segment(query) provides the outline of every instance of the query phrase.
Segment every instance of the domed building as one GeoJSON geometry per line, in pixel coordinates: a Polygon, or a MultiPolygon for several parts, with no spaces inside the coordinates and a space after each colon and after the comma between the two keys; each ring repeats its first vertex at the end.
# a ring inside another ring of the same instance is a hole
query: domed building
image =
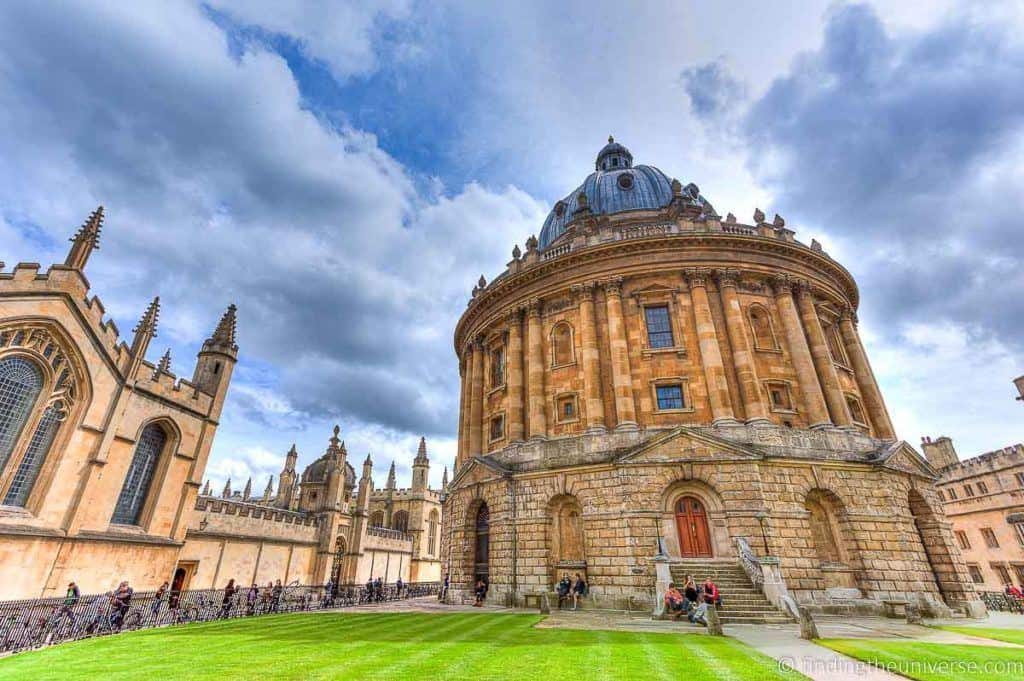
{"type": "Polygon", "coordinates": [[[803,245],[777,214],[770,223],[758,209],[751,224],[740,224],[731,213],[723,219],[694,183],[684,184],[652,166],[635,165],[630,151],[609,137],[590,174],[577,189],[555,204],[541,229],[489,284],[482,276],[454,333],[462,383],[457,468],[445,496],[443,551],[456,596],[468,597],[478,578],[489,583],[489,600],[522,605],[550,590],[561,574],[580,572],[589,583],[592,602],[610,607],[652,607],[671,578],[714,575],[756,594],[732,607],[736,621],[768,621],[801,605],[882,609],[884,601],[914,602],[931,613],[953,608],[978,613],[978,602],[935,493],[936,471],[911,447],[898,439],[857,330],[858,288],[851,274],[815,241],[803,245]]]}

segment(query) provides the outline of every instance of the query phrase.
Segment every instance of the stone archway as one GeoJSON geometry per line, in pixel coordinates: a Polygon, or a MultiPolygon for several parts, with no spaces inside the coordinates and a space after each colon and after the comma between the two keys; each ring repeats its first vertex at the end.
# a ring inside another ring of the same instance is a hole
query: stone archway
{"type": "Polygon", "coordinates": [[[548,505],[549,523],[549,575],[552,585],[559,580],[561,574],[566,573],[572,574],[579,572],[586,580],[586,554],[583,522],[581,505],[575,496],[568,494],[561,494],[552,498],[548,505]]]}
{"type": "Polygon", "coordinates": [[[862,561],[853,541],[845,506],[840,498],[830,490],[815,487],[809,491],[804,500],[813,559],[819,571],[822,587],[827,592],[831,589],[859,589],[862,573],[862,561]]]}
{"type": "Polygon", "coordinates": [[[668,486],[663,494],[659,522],[659,531],[665,550],[670,558],[697,557],[725,557],[735,555],[730,536],[723,502],[715,489],[704,481],[692,479],[677,481],[668,486]]]}

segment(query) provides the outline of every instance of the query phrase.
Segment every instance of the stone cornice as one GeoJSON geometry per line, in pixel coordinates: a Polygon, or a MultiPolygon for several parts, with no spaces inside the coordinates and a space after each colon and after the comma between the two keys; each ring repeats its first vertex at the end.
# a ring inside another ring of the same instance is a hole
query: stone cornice
{"type": "Polygon", "coordinates": [[[725,259],[734,264],[738,255],[750,254],[749,263],[743,263],[744,274],[767,278],[780,270],[797,278],[814,277],[813,285],[822,292],[823,297],[839,305],[848,304],[854,308],[860,299],[856,284],[849,272],[841,265],[827,256],[800,243],[765,237],[717,232],[703,232],[620,240],[582,248],[548,260],[542,260],[515,273],[507,273],[497,278],[474,298],[458,322],[454,338],[462,340],[469,329],[491,322],[491,318],[500,314],[500,309],[515,303],[514,299],[501,303],[516,292],[546,280],[551,280],[551,290],[563,290],[580,281],[572,281],[572,273],[584,267],[588,270],[580,279],[584,281],[599,279],[603,276],[593,271],[593,263],[608,262],[608,274],[627,276],[647,272],[679,271],[688,263],[698,266],[713,267],[725,259]],[[626,270],[615,267],[615,258],[642,255],[649,258],[644,266],[632,266],[626,270]],[[680,255],[669,263],[664,256],[676,253],[680,255]],[[764,256],[781,259],[775,263],[767,262],[764,256]]]}

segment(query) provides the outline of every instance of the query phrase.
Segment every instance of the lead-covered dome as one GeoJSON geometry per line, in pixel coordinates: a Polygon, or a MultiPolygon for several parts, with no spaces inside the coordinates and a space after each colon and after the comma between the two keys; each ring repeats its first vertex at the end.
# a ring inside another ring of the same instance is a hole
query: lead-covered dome
{"type": "MultiPolygon", "coordinates": [[[[633,158],[629,150],[609,136],[607,145],[599,152],[595,161],[595,169],[578,188],[561,200],[557,202],[545,221],[539,237],[539,249],[544,250],[565,232],[567,226],[582,212],[588,209],[593,215],[607,215],[631,211],[665,209],[673,200],[672,179],[655,166],[633,165],[633,158]]],[[[713,209],[697,191],[695,185],[688,185],[686,197],[713,214],[713,209]]]]}

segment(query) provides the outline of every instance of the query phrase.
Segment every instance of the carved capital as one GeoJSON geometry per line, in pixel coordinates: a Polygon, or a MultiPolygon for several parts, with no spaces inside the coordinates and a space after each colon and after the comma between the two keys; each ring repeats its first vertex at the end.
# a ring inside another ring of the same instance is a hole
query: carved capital
{"type": "Polygon", "coordinates": [[[706,287],[707,281],[712,275],[711,269],[706,267],[697,267],[695,268],[687,268],[683,270],[684,277],[691,288],[696,287],[706,287]]]}
{"type": "Polygon", "coordinates": [[[725,268],[715,270],[715,278],[720,288],[725,287],[737,288],[740,277],[740,270],[733,268],[725,268]]]}
{"type": "Polygon", "coordinates": [[[768,281],[769,285],[776,296],[790,294],[793,289],[793,279],[786,275],[778,274],[770,277],[768,281]]]}
{"type": "Polygon", "coordinates": [[[510,325],[515,325],[521,323],[524,315],[524,308],[521,306],[513,306],[506,311],[505,318],[510,325]]]}
{"type": "Polygon", "coordinates": [[[853,306],[847,304],[842,306],[840,310],[839,319],[841,321],[852,321],[855,325],[858,321],[856,311],[851,307],[853,306]]]}
{"type": "Polygon", "coordinates": [[[590,281],[571,286],[571,291],[574,302],[579,302],[585,300],[592,300],[596,286],[594,281],[590,281]]]}
{"type": "Polygon", "coordinates": [[[526,308],[527,318],[539,318],[542,310],[543,304],[542,300],[539,298],[534,298],[527,302],[526,308]]]}
{"type": "Polygon", "coordinates": [[[799,278],[792,278],[791,283],[792,289],[797,298],[801,299],[806,296],[808,297],[812,296],[813,291],[810,283],[808,280],[799,278]]]}
{"type": "Polygon", "coordinates": [[[470,342],[471,349],[475,352],[483,352],[485,345],[485,339],[483,335],[479,334],[473,338],[470,342]]]}
{"type": "Polygon", "coordinates": [[[608,296],[621,296],[624,278],[618,277],[602,281],[602,286],[608,296]]]}

